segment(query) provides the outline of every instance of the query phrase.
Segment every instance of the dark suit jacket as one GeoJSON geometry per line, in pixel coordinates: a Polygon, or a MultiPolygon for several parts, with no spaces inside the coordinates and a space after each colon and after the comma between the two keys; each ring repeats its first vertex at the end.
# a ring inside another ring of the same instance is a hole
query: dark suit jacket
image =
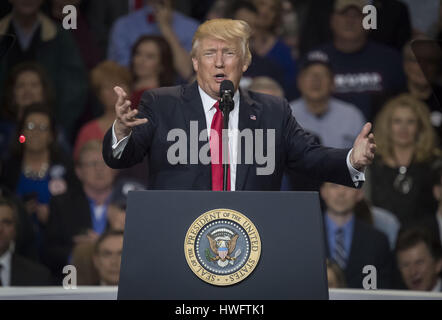
{"type": "Polygon", "coordinates": [[[437,241],[442,244],[442,242],[440,236],[440,229],[439,224],[437,220],[436,214],[434,212],[431,214],[429,214],[425,216],[422,216],[420,221],[418,221],[418,223],[421,227],[425,228],[430,232],[433,239],[437,241]]]}
{"type": "MultiPolygon", "coordinates": [[[[371,226],[363,222],[356,219],[354,225],[353,237],[351,243],[350,253],[347,260],[347,264],[344,273],[348,288],[363,288],[363,278],[368,275],[363,273],[363,268],[367,265],[375,265],[377,272],[377,288],[393,288],[394,264],[387,237],[382,233],[371,226]]],[[[327,237],[325,237],[326,243],[327,256],[331,258],[327,237]]]]}
{"type": "Polygon", "coordinates": [[[68,264],[68,258],[71,253],[73,246],[73,237],[86,232],[86,230],[92,228],[91,213],[90,206],[86,196],[82,189],[72,189],[61,195],[52,197],[50,204],[50,214],[46,230],[45,243],[45,250],[43,259],[45,263],[51,270],[54,275],[58,278],[63,277],[62,268],[68,264]]]}
{"type": "Polygon", "coordinates": [[[49,270],[44,266],[23,257],[17,254],[13,254],[11,261],[11,275],[10,286],[43,286],[54,285],[54,281],[49,270]]]}
{"type": "MultiPolygon", "coordinates": [[[[138,117],[149,119],[148,123],[133,128],[132,133],[120,159],[114,158],[112,154],[112,133],[110,128],[106,134],[103,143],[103,156],[106,163],[113,168],[126,168],[138,163],[147,155],[149,156],[149,188],[154,189],[184,189],[211,190],[211,164],[183,164],[173,165],[167,161],[167,149],[176,142],[166,140],[169,130],[177,128],[182,129],[190,137],[190,121],[198,121],[198,131],[206,129],[206,121],[197,83],[194,84],[156,89],[144,93],[140,103],[138,117]]],[[[275,171],[270,175],[256,175],[256,168],[266,166],[257,164],[255,158],[251,164],[237,164],[236,183],[236,190],[280,190],[282,174],[285,169],[300,171],[320,181],[328,181],[354,187],[346,163],[347,149],[337,149],[327,148],[314,143],[312,136],[303,130],[292,115],[290,107],[285,99],[241,90],[238,129],[250,128],[255,135],[257,129],[275,129],[275,171]]],[[[266,130],[264,130],[264,155],[267,151],[266,138],[266,130]]],[[[208,142],[198,141],[198,150],[208,142]]],[[[244,155],[245,143],[242,143],[241,154],[244,155]]],[[[189,142],[187,148],[187,158],[189,163],[189,142]]]]}

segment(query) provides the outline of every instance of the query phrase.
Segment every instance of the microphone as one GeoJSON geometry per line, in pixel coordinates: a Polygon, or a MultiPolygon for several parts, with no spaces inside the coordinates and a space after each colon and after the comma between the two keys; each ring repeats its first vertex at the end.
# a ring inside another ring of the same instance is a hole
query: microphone
{"type": "Polygon", "coordinates": [[[233,98],[234,92],[234,86],[231,80],[224,80],[221,82],[220,89],[220,109],[222,110],[224,117],[228,117],[228,114],[233,110],[234,106],[233,98]]]}
{"type": "MultiPolygon", "coordinates": [[[[222,80],[220,87],[220,100],[219,107],[223,114],[223,130],[228,129],[229,117],[229,113],[233,110],[234,106],[233,96],[234,94],[234,87],[233,83],[229,80],[222,80]]],[[[227,192],[228,182],[228,169],[229,163],[223,160],[223,190],[227,192]]],[[[227,134],[222,134],[223,148],[223,159],[228,153],[228,149],[229,141],[228,143],[229,138],[227,134]]]]}

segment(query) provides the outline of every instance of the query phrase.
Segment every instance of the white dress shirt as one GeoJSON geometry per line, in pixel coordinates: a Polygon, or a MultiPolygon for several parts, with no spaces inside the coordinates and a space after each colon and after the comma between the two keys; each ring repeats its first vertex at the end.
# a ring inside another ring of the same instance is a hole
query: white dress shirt
{"type": "Polygon", "coordinates": [[[1,281],[3,286],[10,286],[11,267],[12,251],[8,250],[1,256],[0,257],[0,265],[2,266],[0,269],[0,275],[1,281]]]}
{"type": "MultiPolygon", "coordinates": [[[[235,192],[236,173],[238,142],[238,127],[239,115],[240,95],[238,89],[235,93],[233,98],[234,102],[234,108],[231,112],[229,118],[229,154],[231,190],[235,192]]],[[[212,120],[216,112],[214,105],[217,101],[211,97],[198,86],[204,110],[209,137],[212,120]]],[[[118,141],[114,129],[115,121],[112,128],[112,144],[113,156],[118,159],[120,158],[130,136],[130,134],[118,141]]],[[[353,181],[356,187],[358,187],[359,183],[365,180],[364,172],[361,172],[352,167],[350,163],[350,156],[352,148],[347,155],[346,161],[352,181],[353,181]]]]}
{"type": "Polygon", "coordinates": [[[432,290],[430,291],[435,292],[441,292],[442,290],[442,280],[439,278],[436,283],[432,290]]]}

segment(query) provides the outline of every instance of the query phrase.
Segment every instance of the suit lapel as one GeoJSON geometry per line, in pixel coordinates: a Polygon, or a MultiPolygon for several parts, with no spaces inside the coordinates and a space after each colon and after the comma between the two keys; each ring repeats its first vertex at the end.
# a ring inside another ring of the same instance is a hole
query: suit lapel
{"type": "Polygon", "coordinates": [[[192,84],[183,86],[183,90],[182,95],[184,103],[181,111],[185,122],[186,131],[189,138],[188,153],[188,158],[191,164],[193,160],[197,160],[198,165],[191,167],[198,172],[195,179],[193,187],[199,189],[211,189],[211,164],[203,165],[199,160],[199,152],[204,145],[208,143],[208,138],[204,141],[199,141],[199,134],[202,130],[207,129],[207,124],[201,97],[198,89],[198,85],[195,80],[192,84]],[[197,121],[198,127],[197,137],[198,147],[196,151],[190,144],[190,140],[195,138],[190,135],[190,125],[191,121],[197,121]],[[198,153],[196,154],[189,154],[193,151],[198,153]]]}
{"type": "MultiPolygon", "coordinates": [[[[240,104],[239,113],[238,128],[240,132],[246,128],[251,129],[253,136],[253,144],[255,139],[255,129],[260,127],[261,119],[261,109],[249,95],[247,91],[243,90],[240,90],[240,104]]],[[[250,170],[254,167],[254,164],[245,164],[245,144],[243,139],[242,143],[238,140],[238,148],[242,148],[240,153],[242,159],[237,159],[236,180],[236,190],[244,190],[246,180],[250,170]]],[[[255,162],[254,156],[253,154],[253,162],[255,162]]]]}
{"type": "Polygon", "coordinates": [[[202,102],[198,89],[198,85],[196,81],[191,84],[183,87],[183,94],[184,106],[182,110],[182,113],[185,120],[186,129],[188,134],[190,133],[190,121],[198,121],[198,131],[200,131],[207,128],[206,119],[202,102]]]}

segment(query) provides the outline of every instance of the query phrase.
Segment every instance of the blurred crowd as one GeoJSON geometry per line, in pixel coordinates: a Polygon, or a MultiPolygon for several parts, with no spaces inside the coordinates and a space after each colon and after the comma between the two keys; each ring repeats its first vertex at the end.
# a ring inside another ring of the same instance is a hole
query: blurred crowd
{"type": "Polygon", "coordinates": [[[241,88],[284,97],[288,100],[296,120],[324,146],[350,148],[365,122],[372,121],[378,149],[373,164],[365,170],[366,181],[362,189],[354,189],[310,179],[299,173],[286,173],[281,190],[315,190],[320,192],[324,221],[329,287],[363,288],[364,265],[377,266],[377,288],[442,291],[442,148],[442,74],[441,70],[442,4],[439,0],[418,1],[376,0],[110,0],[10,0],[0,2],[0,35],[15,35],[15,43],[0,63],[0,286],[61,285],[63,266],[70,264],[77,267],[78,285],[118,285],[128,191],[145,189],[149,178],[146,162],[126,170],[113,170],[105,165],[101,153],[103,136],[115,120],[116,84],[130,94],[133,108],[137,107],[144,91],[164,86],[171,86],[195,81],[190,52],[194,32],[204,20],[216,18],[242,19],[252,27],[251,50],[254,57],[240,84],[241,88]],[[377,10],[377,29],[364,30],[362,7],[372,4],[377,10]],[[62,26],[66,4],[77,7],[77,29],[66,30],[62,26]]]}

